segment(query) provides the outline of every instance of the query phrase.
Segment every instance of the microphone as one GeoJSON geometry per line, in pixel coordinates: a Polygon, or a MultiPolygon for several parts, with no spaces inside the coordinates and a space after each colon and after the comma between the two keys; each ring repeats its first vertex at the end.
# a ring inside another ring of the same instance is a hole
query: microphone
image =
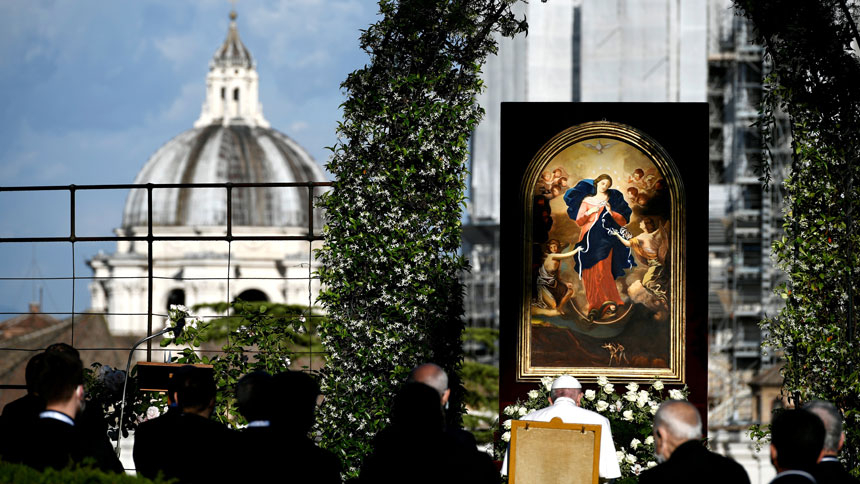
{"type": "Polygon", "coordinates": [[[138,346],[145,342],[169,332],[173,333],[174,338],[178,337],[182,332],[185,325],[185,318],[183,317],[176,321],[176,325],[172,327],[169,326],[156,333],[137,341],[132,347],[129,353],[125,373],[125,378],[124,382],[120,410],[120,414],[115,451],[117,457],[120,457],[120,444],[123,432],[122,429],[127,387],[130,367],[134,352],[138,346]]]}
{"type": "Polygon", "coordinates": [[[181,334],[183,330],[186,323],[184,316],[176,321],[176,325],[174,327],[170,328],[169,328],[173,333],[173,337],[176,338],[181,334]]]}

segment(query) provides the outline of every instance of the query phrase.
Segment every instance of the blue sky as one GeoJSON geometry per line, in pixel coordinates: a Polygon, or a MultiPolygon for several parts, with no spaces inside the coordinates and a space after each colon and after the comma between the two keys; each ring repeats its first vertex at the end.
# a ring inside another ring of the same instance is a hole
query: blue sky
{"type": "MultiPolygon", "coordinates": [[[[192,127],[203,103],[207,64],[226,36],[231,4],[226,0],[186,1],[135,1],[44,0],[0,2],[0,150],[0,186],[14,186],[131,183],[149,156],[172,137],[192,127]]],[[[373,0],[251,0],[237,2],[239,34],[257,62],[264,114],[273,127],[296,139],[322,165],[328,157],[324,147],[333,145],[343,94],[338,86],[348,73],[366,63],[367,55],[358,48],[358,31],[376,20],[377,6],[373,0]]],[[[0,237],[68,236],[69,209],[68,192],[42,192],[27,194],[0,192],[0,237]]],[[[44,276],[65,277],[72,275],[71,243],[55,244],[1,244],[0,249],[0,277],[44,276]]],[[[109,235],[120,223],[125,191],[104,193],[82,192],[77,195],[77,235],[109,235]]],[[[38,284],[0,280],[0,312],[23,311],[38,292],[38,284]]],[[[41,283],[45,290],[43,309],[51,313],[71,310],[71,282],[58,280],[41,283]]],[[[76,275],[91,275],[84,261],[99,249],[113,251],[113,244],[75,244],[74,267],[76,275]]],[[[74,286],[76,311],[88,307],[89,295],[83,280],[74,286]]]]}

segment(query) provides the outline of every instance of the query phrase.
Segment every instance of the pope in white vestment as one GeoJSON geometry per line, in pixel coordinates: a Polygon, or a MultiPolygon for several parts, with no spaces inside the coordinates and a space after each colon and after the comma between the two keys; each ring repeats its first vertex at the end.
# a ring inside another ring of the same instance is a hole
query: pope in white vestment
{"type": "MultiPolygon", "coordinates": [[[[601,437],[598,475],[603,479],[615,479],[621,477],[621,473],[611,433],[609,420],[596,412],[581,408],[577,405],[582,396],[581,384],[573,377],[564,374],[552,382],[551,395],[558,395],[554,399],[550,397],[550,406],[531,412],[519,420],[547,422],[558,416],[564,423],[577,424],[594,424],[601,425],[601,437]]],[[[502,475],[507,475],[508,461],[508,455],[507,450],[502,467],[502,475]]]]}

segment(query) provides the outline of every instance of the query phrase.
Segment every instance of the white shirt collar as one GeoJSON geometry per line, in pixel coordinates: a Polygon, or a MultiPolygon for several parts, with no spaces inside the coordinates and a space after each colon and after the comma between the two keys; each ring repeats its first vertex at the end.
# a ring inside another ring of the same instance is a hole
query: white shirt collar
{"type": "Polygon", "coordinates": [[[800,470],[788,470],[781,472],[775,476],[774,480],[780,477],[788,475],[800,475],[806,477],[810,482],[818,484],[816,480],[812,475],[807,472],[800,470]]]}
{"type": "Polygon", "coordinates": [[[269,427],[270,425],[270,421],[266,420],[256,420],[248,423],[248,428],[257,427],[269,427]]]}
{"type": "Polygon", "coordinates": [[[823,456],[820,462],[839,462],[839,460],[836,456],[823,456]]]}
{"type": "Polygon", "coordinates": [[[560,403],[568,403],[573,405],[576,406],[576,402],[571,398],[562,396],[557,398],[553,400],[553,405],[560,403]]]}
{"type": "Polygon", "coordinates": [[[70,425],[74,427],[75,423],[73,419],[67,415],[57,411],[51,410],[47,410],[40,413],[39,416],[41,418],[49,418],[61,421],[70,425]]]}

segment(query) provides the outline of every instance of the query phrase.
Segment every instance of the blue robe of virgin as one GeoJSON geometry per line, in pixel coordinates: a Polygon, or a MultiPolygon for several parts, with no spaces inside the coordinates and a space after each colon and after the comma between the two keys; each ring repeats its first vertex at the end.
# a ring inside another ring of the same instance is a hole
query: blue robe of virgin
{"type": "MultiPolygon", "coordinates": [[[[575,261],[575,270],[581,276],[582,269],[589,269],[609,256],[612,251],[612,276],[616,279],[624,275],[624,270],[635,266],[632,251],[618,240],[616,236],[609,234],[607,229],[611,228],[619,231],[621,227],[605,209],[600,213],[600,217],[574,247],[583,247],[582,251],[574,257],[575,261]]],[[[596,187],[593,179],[585,179],[566,191],[563,198],[568,207],[567,211],[570,218],[575,221],[577,217],[583,199],[596,194],[596,187]]],[[[610,188],[607,192],[609,205],[612,211],[621,215],[628,223],[633,210],[628,205],[620,191],[610,188]]]]}

